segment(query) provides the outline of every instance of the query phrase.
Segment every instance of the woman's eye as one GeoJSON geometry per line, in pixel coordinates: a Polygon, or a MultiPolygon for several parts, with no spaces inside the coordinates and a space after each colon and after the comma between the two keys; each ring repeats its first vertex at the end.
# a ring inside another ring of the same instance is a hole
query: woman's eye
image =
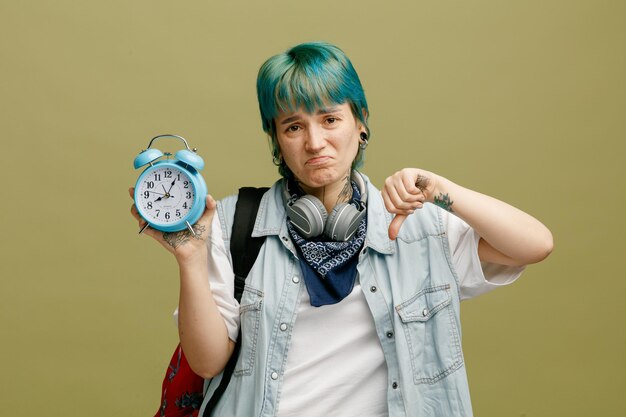
{"type": "Polygon", "coordinates": [[[326,119],[326,121],[328,124],[332,124],[336,122],[337,120],[337,119],[333,117],[330,117],[326,119]]]}
{"type": "Polygon", "coordinates": [[[299,130],[300,128],[300,126],[296,125],[292,125],[287,128],[288,133],[289,132],[295,132],[299,130]]]}

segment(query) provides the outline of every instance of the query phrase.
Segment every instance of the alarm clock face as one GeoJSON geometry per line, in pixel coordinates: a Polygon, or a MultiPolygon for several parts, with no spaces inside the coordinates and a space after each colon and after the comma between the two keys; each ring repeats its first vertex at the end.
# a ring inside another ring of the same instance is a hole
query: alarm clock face
{"type": "Polygon", "coordinates": [[[144,218],[152,224],[167,226],[179,222],[189,214],[195,201],[196,191],[191,179],[184,171],[170,165],[160,167],[156,165],[145,173],[137,185],[136,196],[136,205],[144,218]]]}

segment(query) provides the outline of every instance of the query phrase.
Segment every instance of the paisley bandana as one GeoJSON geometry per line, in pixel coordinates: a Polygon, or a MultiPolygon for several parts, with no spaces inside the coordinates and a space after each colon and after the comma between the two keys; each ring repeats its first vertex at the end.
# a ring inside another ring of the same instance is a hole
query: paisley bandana
{"type": "MultiPolygon", "coordinates": [[[[361,222],[354,236],[347,242],[323,241],[324,236],[311,239],[304,239],[291,224],[287,222],[289,232],[301,255],[300,262],[307,290],[309,294],[312,306],[319,306],[338,303],[351,293],[356,278],[358,255],[365,241],[367,222],[365,217],[361,222]]],[[[352,202],[361,198],[356,184],[352,181],[353,195],[352,202]]]]}

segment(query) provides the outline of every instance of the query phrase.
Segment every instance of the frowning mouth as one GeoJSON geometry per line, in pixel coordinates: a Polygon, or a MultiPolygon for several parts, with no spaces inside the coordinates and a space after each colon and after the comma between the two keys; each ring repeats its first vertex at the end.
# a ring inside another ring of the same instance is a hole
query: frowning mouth
{"type": "Polygon", "coordinates": [[[310,159],[306,161],[305,165],[310,166],[316,166],[323,165],[330,161],[332,157],[326,156],[318,156],[320,157],[315,157],[310,159]]]}

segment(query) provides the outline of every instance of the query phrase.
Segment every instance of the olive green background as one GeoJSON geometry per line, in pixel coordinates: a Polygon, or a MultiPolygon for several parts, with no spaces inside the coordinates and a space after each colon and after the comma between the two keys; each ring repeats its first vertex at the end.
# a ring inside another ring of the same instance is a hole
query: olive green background
{"type": "MultiPolygon", "coordinates": [[[[509,202],[541,219],[555,235],[555,251],[545,262],[530,267],[516,284],[462,304],[464,348],[476,416],[622,416],[625,408],[625,330],[624,215],[626,75],[626,7],[621,1],[329,1],[303,2],[115,0],[104,2],[3,0],[0,4],[0,126],[2,130],[0,306],[0,415],[9,416],[148,416],[157,410],[163,374],[178,338],[171,315],[177,303],[177,268],[173,259],[146,236],[137,236],[127,191],[140,173],[132,169],[132,160],[155,134],[176,133],[186,137],[206,161],[205,177],[211,194],[220,199],[243,185],[270,185],[277,176],[260,123],[255,94],[256,70],[267,57],[305,40],[327,40],[340,46],[351,58],[363,81],[370,106],[372,136],[364,170],[378,186],[398,168],[418,166],[509,202]]],[[[160,141],[158,149],[175,151],[180,147],[176,141],[160,141]]]]}

